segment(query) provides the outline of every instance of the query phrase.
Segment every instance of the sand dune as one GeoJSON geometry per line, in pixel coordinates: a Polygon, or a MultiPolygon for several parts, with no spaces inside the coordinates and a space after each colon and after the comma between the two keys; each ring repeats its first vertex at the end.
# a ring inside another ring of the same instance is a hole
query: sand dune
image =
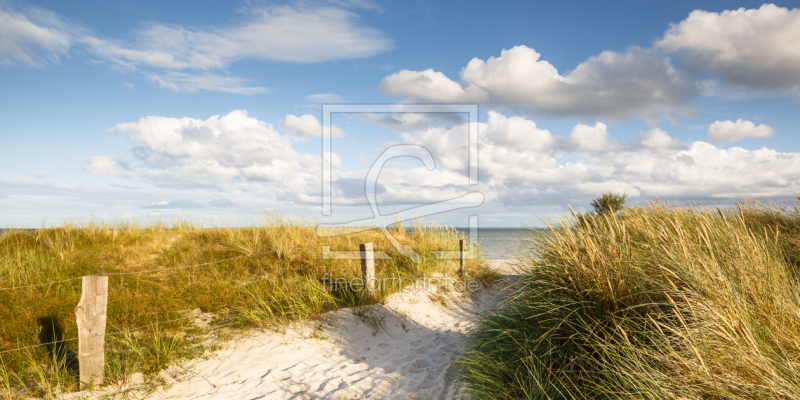
{"type": "MultiPolygon", "coordinates": [[[[232,342],[206,360],[189,363],[185,371],[167,385],[148,395],[150,399],[341,399],[382,398],[437,399],[458,397],[450,363],[459,352],[465,332],[476,323],[477,312],[498,302],[499,284],[490,289],[481,289],[472,300],[463,295],[446,296],[446,305],[429,292],[405,292],[391,295],[385,304],[357,309],[344,309],[325,314],[315,325],[298,326],[288,329],[285,335],[272,332],[258,332],[243,340],[232,342]]],[[[494,261],[493,266],[501,269],[507,266],[507,261],[494,261]]]]}

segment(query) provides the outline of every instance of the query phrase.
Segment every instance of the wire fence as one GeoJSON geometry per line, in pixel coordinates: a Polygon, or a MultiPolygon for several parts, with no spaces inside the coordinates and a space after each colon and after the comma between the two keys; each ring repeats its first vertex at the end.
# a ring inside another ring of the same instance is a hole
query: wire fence
{"type": "MultiPolygon", "coordinates": [[[[300,250],[323,249],[323,246],[312,246],[314,247],[305,247],[266,251],[242,255],[221,260],[202,263],[184,266],[140,271],[122,272],[97,273],[89,276],[110,276],[131,275],[171,271],[208,266],[260,255],[300,250]]],[[[195,318],[195,316],[188,316],[180,318],[164,321],[110,333],[106,333],[66,339],[8,350],[0,351],[0,354],[4,354],[39,347],[59,344],[93,337],[104,336],[108,336],[131,332],[154,326],[195,318]]],[[[50,285],[78,280],[82,280],[83,276],[69,279],[36,284],[12,287],[0,288],[0,291],[19,289],[50,285]]],[[[277,303],[286,300],[282,299],[280,300],[264,301],[243,306],[229,307],[214,312],[221,313],[250,307],[257,305],[277,303]]],[[[345,248],[349,246],[324,246],[330,248],[345,248]]],[[[308,297],[310,294],[294,297],[299,298],[308,297]]]]}
{"type": "MultiPolygon", "coordinates": [[[[183,317],[141,326],[109,333],[98,334],[72,338],[22,347],[10,350],[0,351],[1,354],[45,346],[53,345],[95,337],[116,335],[136,331],[150,327],[190,319],[197,318],[193,315],[183,317]]],[[[230,307],[216,311],[216,313],[220,313],[251,307],[255,305],[278,303],[285,300],[281,300],[263,301],[264,302],[254,303],[242,306],[230,307]]],[[[308,297],[308,295],[298,296],[293,298],[299,298],[308,297]]]]}
{"type": "Polygon", "coordinates": [[[0,288],[0,291],[12,290],[28,288],[43,286],[51,285],[55,284],[68,282],[82,279],[82,275],[81,277],[72,278],[64,280],[55,281],[43,283],[29,285],[21,286],[8,287],[4,288],[0,288]]]}

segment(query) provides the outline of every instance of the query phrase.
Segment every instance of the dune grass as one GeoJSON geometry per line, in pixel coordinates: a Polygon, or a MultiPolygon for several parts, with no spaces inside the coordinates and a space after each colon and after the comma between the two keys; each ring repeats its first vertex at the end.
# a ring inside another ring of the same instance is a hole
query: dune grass
{"type": "Polygon", "coordinates": [[[488,314],[471,338],[469,348],[458,361],[464,387],[476,399],[800,399],[800,286],[797,267],[800,260],[800,209],[745,201],[734,208],[690,207],[654,202],[630,208],[616,215],[609,214],[582,219],[568,218],[541,236],[532,231],[529,250],[521,259],[522,275],[500,309],[488,314]]]}
{"type": "MultiPolygon", "coordinates": [[[[290,223],[280,215],[267,215],[262,226],[215,228],[181,220],[144,226],[133,222],[68,223],[58,227],[28,231],[7,231],[0,236],[0,288],[66,280],[92,274],[119,274],[193,265],[234,258],[222,263],[175,270],[110,276],[106,347],[106,383],[123,387],[139,372],[145,381],[156,385],[164,374],[173,373],[182,361],[207,354],[222,340],[254,328],[283,330],[287,324],[341,307],[356,306],[376,301],[362,292],[326,291],[320,280],[325,275],[350,278],[360,276],[360,260],[323,260],[321,246],[331,246],[331,250],[358,250],[358,243],[373,242],[376,250],[388,253],[392,260],[376,260],[376,276],[418,277],[423,274],[456,272],[458,260],[435,260],[432,250],[457,250],[460,234],[453,229],[429,227],[418,224],[411,229],[395,226],[391,233],[423,256],[421,265],[399,255],[378,230],[321,238],[316,235],[313,225],[290,223]],[[132,332],[128,329],[152,325],[132,332]]],[[[0,351],[50,342],[57,344],[0,354],[0,397],[11,398],[30,396],[48,397],[78,389],[75,356],[77,331],[73,310],[80,298],[81,283],[80,279],[43,286],[0,291],[0,351]]],[[[468,263],[471,274],[480,280],[492,276],[478,260],[468,263]]],[[[377,301],[387,294],[379,293],[377,301]]]]}

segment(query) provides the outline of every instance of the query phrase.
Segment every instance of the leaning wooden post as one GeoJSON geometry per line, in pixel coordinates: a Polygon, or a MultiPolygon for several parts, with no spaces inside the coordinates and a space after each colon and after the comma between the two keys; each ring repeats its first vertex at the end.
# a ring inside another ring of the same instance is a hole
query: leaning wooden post
{"type": "Polygon", "coordinates": [[[89,384],[96,385],[101,385],[104,377],[104,343],[107,314],[108,276],[84,276],[82,282],[82,292],[80,300],[75,310],[79,340],[79,349],[78,354],[81,387],[89,384]]]}
{"type": "Polygon", "coordinates": [[[462,239],[459,241],[460,249],[460,273],[462,278],[467,276],[466,275],[466,256],[465,241],[466,240],[462,239]]]}
{"type": "Polygon", "coordinates": [[[364,286],[368,289],[370,296],[373,296],[376,288],[373,247],[372,243],[359,244],[361,263],[362,277],[364,281],[364,286]]]}

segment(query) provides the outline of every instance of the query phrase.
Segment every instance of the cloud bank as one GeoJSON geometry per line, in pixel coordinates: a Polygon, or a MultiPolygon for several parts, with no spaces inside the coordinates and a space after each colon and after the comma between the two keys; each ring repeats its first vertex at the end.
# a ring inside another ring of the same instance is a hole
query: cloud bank
{"type": "MultiPolygon", "coordinates": [[[[755,197],[787,198],[795,195],[800,186],[800,154],[774,151],[770,149],[748,150],[737,147],[723,149],[706,142],[682,143],[658,127],[641,133],[627,145],[613,139],[604,124],[577,125],[568,136],[556,135],[536,127],[533,121],[518,116],[510,117],[490,111],[488,121],[479,125],[480,139],[479,165],[481,178],[499,201],[505,204],[550,204],[595,196],[608,190],[626,191],[633,198],[640,197],[651,198],[657,196],[693,200],[716,199],[721,201],[755,197]]],[[[458,146],[464,135],[464,128],[433,129],[402,133],[400,142],[418,144],[429,147],[443,167],[465,175],[466,150],[458,146]]]]}
{"type": "Polygon", "coordinates": [[[727,10],[719,13],[695,10],[685,20],[673,25],[649,48],[632,47],[622,52],[608,50],[589,58],[568,72],[559,71],[534,49],[523,45],[501,50],[500,55],[485,59],[473,58],[460,70],[458,80],[432,69],[417,71],[405,69],[385,77],[377,86],[381,92],[415,101],[454,103],[479,103],[489,108],[510,110],[516,113],[589,119],[623,120],[640,117],[650,121],[677,116],[697,116],[691,102],[704,94],[722,93],[726,90],[710,92],[708,88],[740,87],[757,96],[767,93],[800,97],[800,45],[800,9],[790,9],[767,4],[755,9],[727,10]],[[672,64],[671,56],[681,60],[677,67],[672,64]]]}
{"type": "MultiPolygon", "coordinates": [[[[467,123],[453,119],[449,125],[418,126],[419,120],[408,114],[406,129],[396,132],[397,144],[420,144],[433,154],[437,168],[431,171],[414,159],[399,159],[382,169],[377,186],[377,202],[385,214],[401,208],[456,198],[476,189],[484,194],[487,208],[498,213],[519,212],[517,207],[558,207],[567,204],[586,205],[589,199],[609,190],[629,193],[631,202],[657,197],[689,201],[714,201],[725,203],[746,198],[770,198],[778,200],[792,198],[800,188],[800,153],[782,152],[766,148],[749,150],[738,147],[723,148],[705,141],[681,142],[659,127],[643,131],[626,143],[615,138],[615,129],[602,123],[580,124],[559,133],[542,128],[532,119],[490,111],[487,121],[471,128],[479,131],[479,186],[468,187],[467,123]]],[[[97,175],[113,176],[116,182],[130,181],[125,193],[138,193],[135,207],[150,212],[222,212],[241,211],[249,198],[269,199],[287,207],[315,209],[320,205],[321,156],[297,151],[292,134],[281,135],[269,124],[249,116],[239,109],[224,116],[213,116],[206,119],[151,116],[112,127],[110,131],[128,138],[133,145],[128,155],[120,159],[100,155],[85,159],[84,170],[97,175]],[[165,194],[154,198],[148,186],[165,194]]],[[[345,169],[338,155],[333,154],[333,203],[339,211],[365,207],[364,179],[371,164],[345,169]]],[[[377,124],[386,118],[374,119],[377,124]]]]}
{"type": "Polygon", "coordinates": [[[654,52],[634,47],[622,53],[606,51],[580,64],[570,73],[563,75],[537,52],[525,45],[502,50],[500,57],[491,57],[486,60],[474,58],[460,71],[460,82],[455,82],[442,73],[431,70],[419,71],[404,70],[386,77],[379,83],[379,90],[388,94],[424,101],[460,103],[478,102],[492,106],[557,116],[598,117],[616,119],[667,114],[691,115],[694,111],[686,104],[697,95],[697,89],[686,76],[672,67],[667,59],[654,52]]]}

